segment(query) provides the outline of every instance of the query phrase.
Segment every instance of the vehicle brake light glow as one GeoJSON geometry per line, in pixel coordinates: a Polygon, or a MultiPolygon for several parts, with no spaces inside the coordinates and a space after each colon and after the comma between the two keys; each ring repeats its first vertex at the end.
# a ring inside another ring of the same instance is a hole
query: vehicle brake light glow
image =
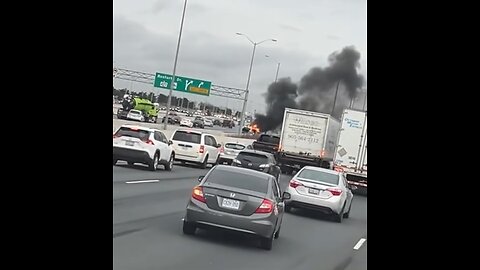
{"type": "Polygon", "coordinates": [[[289,182],[289,186],[293,188],[297,188],[299,186],[303,186],[303,184],[293,179],[289,182]]]}
{"type": "Polygon", "coordinates": [[[147,144],[154,145],[154,142],[152,140],[148,139],[146,142],[147,144]]]}
{"type": "Polygon", "coordinates": [[[198,186],[195,186],[192,192],[192,198],[193,198],[201,202],[206,203],[206,199],[205,199],[202,187],[198,186]]]}
{"type": "Polygon", "coordinates": [[[271,213],[273,209],[273,203],[269,200],[267,199],[263,199],[262,204],[256,209],[255,213],[271,213]]]}
{"type": "Polygon", "coordinates": [[[333,196],[337,196],[341,195],[342,191],[341,189],[337,188],[328,188],[327,190],[332,193],[333,196]]]}

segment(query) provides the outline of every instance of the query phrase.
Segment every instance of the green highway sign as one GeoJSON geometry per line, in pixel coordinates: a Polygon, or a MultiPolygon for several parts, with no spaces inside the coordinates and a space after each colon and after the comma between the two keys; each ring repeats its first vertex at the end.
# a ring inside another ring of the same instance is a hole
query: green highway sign
{"type": "MultiPolygon", "coordinates": [[[[189,78],[177,76],[175,78],[176,81],[173,86],[173,90],[184,92],[197,94],[202,95],[209,96],[210,91],[211,87],[211,82],[202,80],[189,78]]],[[[170,89],[171,84],[172,80],[172,75],[160,73],[157,72],[155,76],[154,83],[154,87],[166,89],[170,89]]]]}

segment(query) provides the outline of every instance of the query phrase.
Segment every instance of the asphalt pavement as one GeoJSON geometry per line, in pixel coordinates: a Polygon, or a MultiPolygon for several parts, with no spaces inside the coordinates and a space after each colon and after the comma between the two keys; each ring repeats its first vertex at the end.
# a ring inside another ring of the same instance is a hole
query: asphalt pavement
{"type": "MultiPolygon", "coordinates": [[[[271,251],[259,249],[257,239],[239,234],[213,231],[198,230],[194,237],[182,234],[182,220],[186,204],[191,194],[191,190],[197,183],[198,176],[205,175],[208,169],[203,170],[189,165],[182,166],[176,163],[171,172],[161,170],[151,173],[146,166],[138,165],[131,167],[120,161],[113,167],[114,215],[113,238],[114,248],[114,270],[168,269],[225,270],[245,269],[280,270],[284,269],[359,270],[366,270],[366,251],[367,241],[359,239],[366,239],[367,209],[367,197],[355,196],[349,219],[344,219],[340,225],[327,216],[311,211],[293,209],[291,213],[285,213],[279,238],[275,240],[271,251]]],[[[282,175],[280,182],[283,191],[291,176],[282,175]]]]}

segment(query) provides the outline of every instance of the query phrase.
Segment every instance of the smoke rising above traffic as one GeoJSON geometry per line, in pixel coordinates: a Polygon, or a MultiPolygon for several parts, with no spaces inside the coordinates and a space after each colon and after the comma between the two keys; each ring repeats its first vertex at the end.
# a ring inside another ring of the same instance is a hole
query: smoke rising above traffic
{"type": "Polygon", "coordinates": [[[332,53],[329,57],[329,64],[326,68],[316,67],[310,69],[308,73],[303,76],[298,84],[293,83],[290,78],[283,78],[269,85],[265,98],[267,109],[265,115],[257,113],[255,122],[262,132],[272,130],[280,126],[283,120],[284,112],[284,108],[294,108],[331,114],[335,118],[339,119],[344,109],[348,107],[352,100],[356,98],[361,88],[364,84],[364,77],[358,73],[359,63],[361,55],[354,47],[345,47],[339,52],[332,53]]]}

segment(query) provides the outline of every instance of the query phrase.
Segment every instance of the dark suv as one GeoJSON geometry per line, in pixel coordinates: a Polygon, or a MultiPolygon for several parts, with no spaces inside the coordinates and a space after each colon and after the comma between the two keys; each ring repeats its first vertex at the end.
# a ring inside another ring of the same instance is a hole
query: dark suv
{"type": "Polygon", "coordinates": [[[205,128],[204,127],[204,118],[200,116],[196,116],[193,122],[193,127],[205,128]]]}

